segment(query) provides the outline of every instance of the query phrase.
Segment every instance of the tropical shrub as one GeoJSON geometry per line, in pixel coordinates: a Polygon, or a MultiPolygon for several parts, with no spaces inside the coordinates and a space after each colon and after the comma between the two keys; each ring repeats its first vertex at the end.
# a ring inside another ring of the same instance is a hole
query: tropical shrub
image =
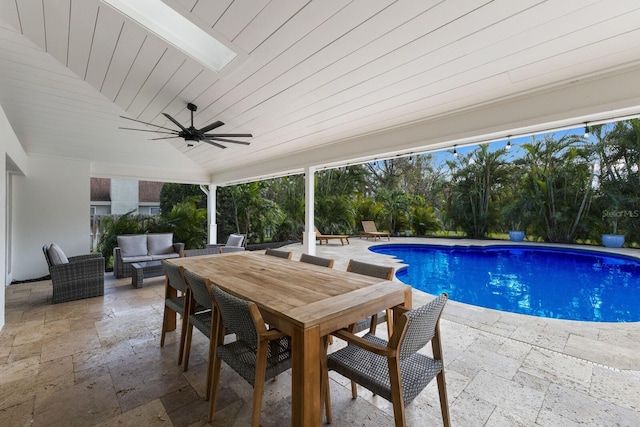
{"type": "Polygon", "coordinates": [[[416,236],[423,236],[441,229],[441,226],[437,216],[434,212],[434,208],[431,206],[427,206],[426,201],[420,196],[416,196],[410,210],[410,220],[412,229],[416,236]]]}
{"type": "Polygon", "coordinates": [[[156,217],[151,217],[132,214],[135,211],[131,211],[119,216],[115,216],[105,217],[102,221],[100,228],[100,237],[97,246],[98,249],[105,259],[107,265],[112,265],[113,250],[117,245],[117,236],[125,234],[144,234],[150,229],[156,229],[156,217]]]}
{"type": "Polygon", "coordinates": [[[592,151],[588,145],[580,144],[581,138],[574,135],[567,135],[557,140],[548,134],[541,140],[536,140],[522,145],[526,155],[519,161],[527,172],[522,191],[522,196],[531,208],[531,226],[535,235],[540,236],[546,241],[567,243],[574,242],[578,236],[588,236],[585,219],[588,215],[593,194],[593,182],[592,151]]]}
{"type": "Polygon", "coordinates": [[[456,160],[447,162],[452,172],[449,189],[446,211],[447,220],[452,222],[453,226],[462,230],[471,238],[483,238],[490,232],[499,229],[500,219],[500,194],[508,175],[508,169],[503,158],[505,149],[490,152],[487,144],[480,146],[467,155],[459,155],[456,160]]]}
{"type": "Polygon", "coordinates": [[[157,225],[156,232],[169,232],[173,233],[173,242],[180,242],[185,244],[185,249],[203,248],[206,244],[208,235],[207,228],[207,210],[197,207],[195,198],[191,198],[173,206],[168,213],[163,213],[161,220],[157,225]]]}

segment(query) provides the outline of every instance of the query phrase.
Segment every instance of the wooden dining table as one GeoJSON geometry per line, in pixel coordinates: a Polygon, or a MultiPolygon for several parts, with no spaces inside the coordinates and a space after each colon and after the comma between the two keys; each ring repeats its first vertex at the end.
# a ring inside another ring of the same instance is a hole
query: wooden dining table
{"type": "Polygon", "coordinates": [[[292,336],[292,426],[320,426],[322,417],[320,389],[321,373],[321,357],[324,351],[321,338],[341,328],[384,310],[402,305],[411,308],[411,287],[401,283],[266,255],[261,252],[237,252],[225,254],[171,259],[170,262],[211,280],[215,285],[236,296],[256,303],[268,324],[292,336]]]}

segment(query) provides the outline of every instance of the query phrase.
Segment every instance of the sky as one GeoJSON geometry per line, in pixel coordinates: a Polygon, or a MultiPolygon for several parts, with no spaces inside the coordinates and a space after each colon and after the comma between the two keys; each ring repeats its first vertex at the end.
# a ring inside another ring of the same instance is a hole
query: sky
{"type": "MultiPolygon", "coordinates": [[[[524,151],[521,145],[532,141],[532,136],[527,136],[525,137],[514,137],[510,139],[512,148],[508,152],[509,159],[514,159],[522,157],[524,155],[524,151]]],[[[551,133],[556,140],[568,135],[573,135],[584,136],[584,127],[578,127],[551,133]]],[[[434,157],[437,163],[443,163],[447,160],[453,160],[452,149],[449,149],[431,153],[434,157]]],[[[489,143],[491,152],[506,147],[507,143],[506,137],[504,140],[489,143]]],[[[470,145],[472,146],[456,147],[456,150],[459,155],[465,155],[476,149],[479,145],[470,145]]],[[[546,134],[537,134],[535,139],[542,139],[546,134]]],[[[595,143],[595,138],[592,134],[588,140],[595,143]]]]}

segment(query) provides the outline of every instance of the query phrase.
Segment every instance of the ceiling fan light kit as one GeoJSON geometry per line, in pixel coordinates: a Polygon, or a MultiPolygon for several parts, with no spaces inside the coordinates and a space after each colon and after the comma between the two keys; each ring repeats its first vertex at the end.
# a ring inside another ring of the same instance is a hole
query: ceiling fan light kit
{"type": "Polygon", "coordinates": [[[188,103],[187,108],[191,114],[191,123],[189,127],[184,126],[167,113],[162,113],[164,116],[179,128],[179,130],[169,128],[151,123],[141,121],[123,116],[119,117],[129,120],[155,127],[156,130],[139,129],[129,128],[120,128],[122,129],[151,132],[172,135],[167,137],[153,138],[151,140],[157,140],[178,138],[182,138],[187,141],[187,147],[192,147],[194,142],[198,142],[202,141],[225,150],[227,146],[217,143],[222,142],[245,145],[249,145],[249,142],[232,140],[227,138],[250,138],[253,134],[229,134],[207,133],[225,124],[220,121],[216,121],[199,129],[195,128],[193,124],[193,113],[197,110],[197,106],[192,103],[188,103]]]}

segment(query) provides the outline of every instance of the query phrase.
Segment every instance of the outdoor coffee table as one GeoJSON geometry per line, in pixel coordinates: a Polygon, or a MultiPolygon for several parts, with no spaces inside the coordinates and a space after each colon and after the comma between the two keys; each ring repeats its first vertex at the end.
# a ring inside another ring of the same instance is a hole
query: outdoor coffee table
{"type": "Polygon", "coordinates": [[[137,262],[131,264],[132,270],[132,285],[137,288],[143,288],[143,281],[145,277],[151,277],[158,276],[164,274],[163,268],[160,260],[156,260],[154,261],[137,262]]]}

